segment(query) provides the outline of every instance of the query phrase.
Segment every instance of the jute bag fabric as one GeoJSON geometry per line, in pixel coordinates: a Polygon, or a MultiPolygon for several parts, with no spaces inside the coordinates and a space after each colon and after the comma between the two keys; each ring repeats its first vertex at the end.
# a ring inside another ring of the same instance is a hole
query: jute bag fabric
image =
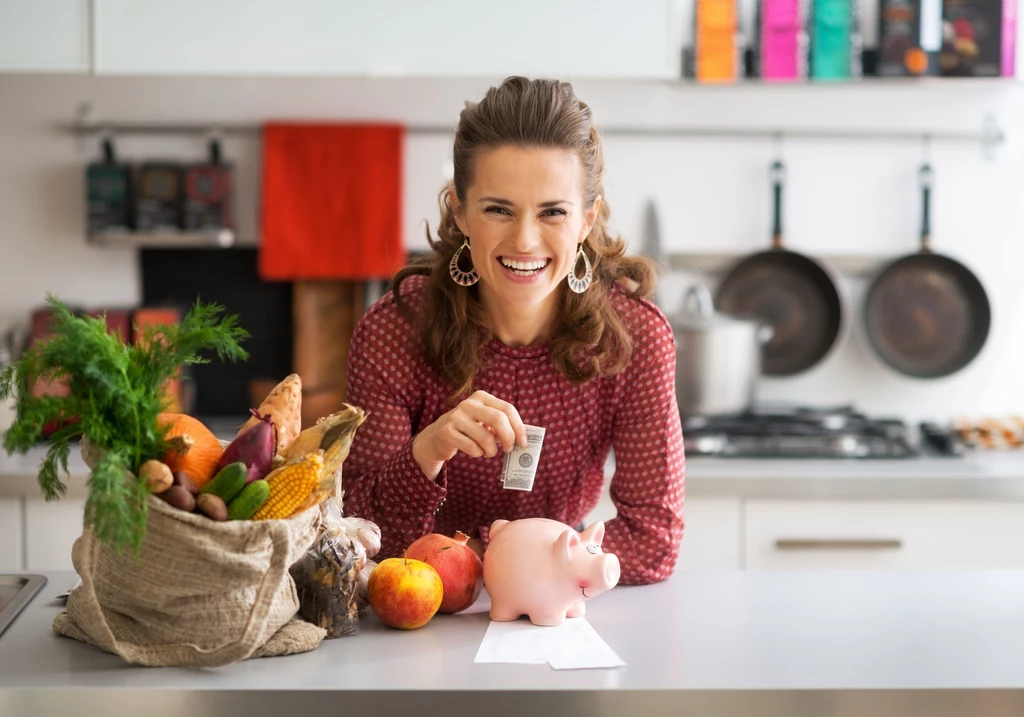
{"type": "MultiPolygon", "coordinates": [[[[57,633],[95,645],[131,663],[150,666],[216,667],[257,656],[271,656],[308,651],[317,647],[327,633],[320,627],[295,619],[300,604],[289,568],[314,544],[322,514],[317,506],[287,520],[239,521],[218,522],[174,508],[154,496],[149,496],[147,531],[138,559],[130,549],[115,552],[98,541],[90,529],[85,529],[72,548],[72,562],[83,583],[70,594],[66,608],[54,621],[53,628],[57,633]]],[[[83,457],[91,465],[90,447],[83,441],[83,457]]]]}

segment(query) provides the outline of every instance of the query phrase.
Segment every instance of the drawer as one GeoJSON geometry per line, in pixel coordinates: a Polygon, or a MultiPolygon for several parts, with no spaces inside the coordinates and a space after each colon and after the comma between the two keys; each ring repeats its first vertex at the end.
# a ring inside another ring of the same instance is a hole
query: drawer
{"type": "Polygon", "coordinates": [[[744,535],[745,564],[748,569],[815,569],[1024,568],[1024,502],[958,501],[785,501],[751,500],[746,503],[744,515],[744,535]]]}
{"type": "Polygon", "coordinates": [[[736,498],[724,498],[702,497],[686,499],[684,510],[685,529],[677,565],[678,569],[737,569],[741,567],[740,558],[741,501],[736,498]]]}
{"type": "Polygon", "coordinates": [[[11,499],[0,499],[0,571],[17,571],[23,569],[23,533],[21,499],[16,497],[11,499]]]}
{"type": "MultiPolygon", "coordinates": [[[[686,498],[684,510],[685,529],[676,569],[739,569],[741,546],[740,540],[741,500],[734,498],[700,497],[702,498],[686,498]]],[[[597,507],[582,521],[586,524],[599,520],[607,522],[615,517],[616,509],[607,493],[607,489],[597,507]]]]}

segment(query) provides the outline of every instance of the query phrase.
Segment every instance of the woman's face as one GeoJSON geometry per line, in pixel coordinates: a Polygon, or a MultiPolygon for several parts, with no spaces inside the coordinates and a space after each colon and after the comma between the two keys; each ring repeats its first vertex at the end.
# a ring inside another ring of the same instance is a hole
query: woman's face
{"type": "Polygon", "coordinates": [[[480,275],[480,290],[503,305],[523,307],[545,303],[565,278],[574,264],[579,244],[588,234],[596,218],[600,199],[590,207],[584,206],[583,169],[577,156],[570,151],[547,148],[524,148],[507,146],[479,151],[474,160],[471,185],[467,187],[465,202],[460,204],[452,191],[451,198],[457,223],[469,240],[473,264],[480,275]]]}

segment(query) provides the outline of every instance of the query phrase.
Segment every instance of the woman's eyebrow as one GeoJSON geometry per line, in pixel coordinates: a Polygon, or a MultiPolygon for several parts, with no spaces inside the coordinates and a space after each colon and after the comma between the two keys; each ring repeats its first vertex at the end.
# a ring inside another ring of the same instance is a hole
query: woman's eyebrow
{"type": "MultiPolygon", "coordinates": [[[[477,201],[480,203],[491,203],[509,207],[514,206],[514,203],[506,199],[498,197],[486,196],[487,197],[482,197],[477,201]]],[[[564,205],[573,206],[572,202],[565,200],[552,200],[544,202],[539,205],[542,208],[549,208],[564,204],[564,205]]]]}
{"type": "Polygon", "coordinates": [[[509,200],[503,198],[490,196],[486,196],[482,197],[478,200],[478,203],[492,203],[510,207],[514,204],[509,200]]]}

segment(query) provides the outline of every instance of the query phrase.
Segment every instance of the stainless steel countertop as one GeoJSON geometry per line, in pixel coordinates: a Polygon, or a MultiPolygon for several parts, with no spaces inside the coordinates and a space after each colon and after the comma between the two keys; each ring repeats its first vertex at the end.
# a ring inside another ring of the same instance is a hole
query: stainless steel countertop
{"type": "Polygon", "coordinates": [[[488,623],[486,593],[468,613],[438,617],[419,631],[389,630],[368,612],[357,636],[326,642],[309,654],[249,661],[214,670],[135,668],[97,649],[53,634],[50,624],[61,606],[51,597],[75,583],[74,573],[49,573],[49,584],[0,639],[0,714],[55,714],[58,707],[74,714],[128,715],[143,706],[148,717],[176,714],[205,715],[320,714],[392,709],[429,708],[448,715],[485,708],[487,714],[613,714],[675,714],[687,707],[719,714],[987,714],[1020,714],[1024,704],[1024,664],[1019,643],[1024,630],[1024,571],[877,571],[680,572],[669,581],[652,586],[615,588],[589,604],[587,619],[628,665],[612,669],[556,671],[547,666],[472,663],[488,623]]]}
{"type": "MultiPolygon", "coordinates": [[[[739,459],[692,457],[687,458],[687,493],[688,497],[717,496],[748,498],[887,498],[1024,500],[1024,451],[979,451],[960,458],[925,457],[904,459],[739,459]]],[[[45,452],[45,446],[38,446],[25,455],[9,456],[0,449],[0,498],[37,497],[41,495],[36,476],[45,452]]],[[[84,498],[87,469],[77,450],[72,450],[69,460],[68,498],[84,498]]],[[[609,477],[614,469],[614,461],[609,461],[607,470],[609,477]]]]}

